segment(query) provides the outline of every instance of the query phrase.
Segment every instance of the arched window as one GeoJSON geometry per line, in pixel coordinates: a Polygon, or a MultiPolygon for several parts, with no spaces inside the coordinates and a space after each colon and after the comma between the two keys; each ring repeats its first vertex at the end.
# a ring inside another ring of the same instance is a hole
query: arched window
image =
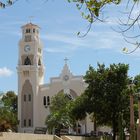
{"type": "Polygon", "coordinates": [[[26,102],[26,95],[24,95],[24,102],[26,102]]]}
{"type": "Polygon", "coordinates": [[[41,60],[39,58],[38,63],[38,65],[41,65],[41,60]]]}
{"type": "Polygon", "coordinates": [[[28,56],[25,58],[24,65],[31,65],[31,61],[28,56]]]}
{"type": "Polygon", "coordinates": [[[43,99],[43,105],[46,106],[46,96],[44,96],[43,99]]]}
{"type": "Polygon", "coordinates": [[[28,101],[31,101],[31,94],[29,94],[28,97],[28,101]]]}
{"type": "Polygon", "coordinates": [[[50,105],[50,98],[51,97],[47,96],[47,105],[50,105]]]}
{"type": "Polygon", "coordinates": [[[49,106],[50,104],[50,97],[48,96],[46,97],[45,95],[43,98],[43,105],[45,106],[49,106]]]}
{"type": "Polygon", "coordinates": [[[26,119],[24,119],[24,127],[26,127],[26,119]]]}
{"type": "Polygon", "coordinates": [[[31,127],[31,119],[29,119],[28,122],[28,126],[31,127]]]}
{"type": "Polygon", "coordinates": [[[30,29],[26,29],[26,33],[30,33],[30,29]]]}
{"type": "Polygon", "coordinates": [[[35,29],[33,29],[33,33],[35,33],[35,29]]]}

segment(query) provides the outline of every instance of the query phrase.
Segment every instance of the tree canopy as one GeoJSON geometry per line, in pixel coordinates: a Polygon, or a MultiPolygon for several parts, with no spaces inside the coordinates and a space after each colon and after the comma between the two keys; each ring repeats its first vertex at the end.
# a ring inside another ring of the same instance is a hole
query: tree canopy
{"type": "Polygon", "coordinates": [[[3,94],[2,101],[3,103],[5,108],[8,108],[6,109],[11,110],[11,112],[16,113],[17,113],[17,95],[12,91],[8,91],[4,96],[3,94]]]}
{"type": "Polygon", "coordinates": [[[69,105],[72,101],[70,100],[66,94],[62,93],[58,93],[57,95],[53,96],[51,100],[50,111],[50,115],[47,116],[46,120],[46,124],[48,129],[50,133],[55,129],[58,129],[56,130],[60,131],[60,129],[65,128],[72,127],[73,121],[74,120],[70,117],[69,110],[70,105],[69,105]]]}
{"type": "Polygon", "coordinates": [[[0,101],[1,102],[0,111],[0,131],[8,131],[8,129],[11,129],[13,131],[17,131],[17,126],[18,122],[17,117],[17,95],[12,91],[8,91],[7,93],[3,95],[0,101]]]}
{"type": "MultiPolygon", "coordinates": [[[[78,112],[83,112],[83,114],[87,113],[91,114],[92,112],[95,126],[94,125],[94,130],[96,130],[96,123],[99,127],[99,125],[107,125],[112,126],[113,130],[114,137],[113,138],[114,140],[116,134],[119,130],[119,125],[120,121],[121,123],[123,122],[124,127],[128,123],[124,121],[128,119],[129,115],[124,115],[129,112],[129,93],[127,89],[128,81],[128,74],[127,76],[128,69],[128,65],[122,64],[113,64],[106,68],[105,65],[98,64],[98,66],[97,70],[95,69],[91,66],[89,66],[89,70],[87,70],[85,77],[84,75],[85,81],[88,85],[87,89],[86,90],[78,100],[76,100],[77,104],[75,103],[76,104],[76,108],[74,108],[74,113],[78,112]]],[[[83,116],[79,115],[79,119],[80,119],[85,116],[83,115],[83,116]]]]}

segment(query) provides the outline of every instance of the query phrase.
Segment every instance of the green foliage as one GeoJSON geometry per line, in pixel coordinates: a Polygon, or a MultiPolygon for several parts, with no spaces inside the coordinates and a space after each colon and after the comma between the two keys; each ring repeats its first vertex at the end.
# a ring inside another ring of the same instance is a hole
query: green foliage
{"type": "Polygon", "coordinates": [[[134,77],[134,82],[136,83],[134,83],[136,87],[136,89],[140,88],[140,74],[134,77]]]}
{"type": "Polygon", "coordinates": [[[2,101],[4,105],[4,107],[11,111],[15,113],[17,113],[17,96],[13,91],[9,91],[3,96],[2,101]]]}
{"type": "Polygon", "coordinates": [[[13,131],[17,131],[17,126],[18,122],[17,115],[17,96],[13,91],[9,91],[4,95],[3,96],[0,102],[1,102],[0,111],[0,131],[8,131],[6,130],[11,129],[13,131]]]}
{"type": "Polygon", "coordinates": [[[0,115],[1,113],[0,118],[0,132],[3,131],[8,131],[6,130],[11,129],[13,131],[17,131],[17,128],[16,127],[18,122],[17,119],[17,115],[12,112],[11,112],[5,108],[0,108],[0,115]]]}
{"type": "Polygon", "coordinates": [[[85,118],[86,116],[87,115],[85,110],[86,110],[89,105],[87,102],[88,100],[87,101],[88,97],[84,94],[82,94],[82,95],[76,98],[75,101],[70,104],[71,105],[70,112],[71,117],[72,117],[76,120],[81,120],[85,118]]]}
{"type": "MultiPolygon", "coordinates": [[[[125,115],[129,113],[129,90],[127,89],[128,81],[127,70],[128,72],[128,65],[122,64],[118,63],[120,64],[113,64],[106,68],[104,64],[98,64],[98,68],[96,69],[95,69],[91,66],[89,66],[89,70],[86,73],[85,77],[85,81],[88,85],[88,86],[84,94],[76,100],[76,107],[74,111],[77,112],[75,111],[83,112],[83,116],[84,118],[86,113],[92,113],[95,126],[95,130],[96,128],[96,124],[99,125],[109,125],[113,127],[114,133],[118,132],[119,126],[119,122],[124,127],[125,125],[126,127],[128,122],[124,120],[128,120],[129,115],[125,115]],[[120,119],[120,117],[122,118],[124,119],[120,119]],[[122,122],[119,121],[121,120],[122,122]]],[[[79,119],[82,119],[81,115],[79,115],[79,119]]]]}
{"type": "Polygon", "coordinates": [[[140,95],[140,73],[138,76],[137,74],[134,78],[134,85],[135,83],[134,88],[134,95],[133,93],[134,97],[134,107],[135,119],[135,123],[137,121],[138,117],[138,98],[140,95]]]}
{"type": "Polygon", "coordinates": [[[51,112],[55,112],[61,109],[61,111],[65,110],[65,108],[68,102],[70,101],[68,97],[63,93],[58,93],[58,94],[52,97],[51,101],[50,110],[51,112]]]}
{"type": "Polygon", "coordinates": [[[49,132],[52,132],[53,129],[55,129],[59,130],[64,127],[65,128],[71,127],[73,123],[73,118],[72,120],[70,113],[69,115],[70,111],[69,111],[71,106],[72,105],[70,105],[72,101],[69,99],[67,95],[63,93],[60,93],[58,94],[53,97],[52,97],[51,101],[50,112],[51,114],[47,116],[46,121],[47,122],[45,122],[49,130],[49,132]]]}

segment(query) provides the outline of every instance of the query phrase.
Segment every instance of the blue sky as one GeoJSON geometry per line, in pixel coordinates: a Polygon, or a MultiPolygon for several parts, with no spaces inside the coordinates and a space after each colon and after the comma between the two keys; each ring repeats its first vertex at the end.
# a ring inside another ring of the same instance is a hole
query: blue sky
{"type": "MultiPolygon", "coordinates": [[[[129,76],[134,76],[140,73],[140,50],[138,50],[134,53],[130,55],[127,55],[122,52],[122,48],[127,47],[132,49],[134,46],[125,42],[122,36],[118,33],[112,30],[111,28],[117,28],[117,21],[121,14],[120,10],[125,7],[124,3],[122,6],[115,8],[115,6],[109,6],[105,9],[104,9],[106,17],[108,17],[106,23],[101,23],[97,22],[92,26],[91,30],[86,37],[82,38],[77,37],[77,32],[85,33],[83,32],[86,31],[88,24],[81,16],[80,12],[76,8],[75,4],[70,4],[65,0],[48,0],[50,1],[42,0],[27,0],[29,1],[24,0],[16,2],[13,6],[4,9],[0,9],[0,74],[0,90],[5,92],[9,90],[13,90],[17,93],[17,73],[16,68],[18,60],[18,42],[21,37],[21,26],[29,22],[30,20],[29,16],[33,16],[32,22],[40,26],[41,28],[40,34],[44,45],[44,62],[46,69],[45,79],[45,83],[48,83],[51,76],[52,77],[59,76],[63,67],[64,63],[64,58],[67,57],[69,58],[68,64],[70,68],[74,75],[84,75],[90,64],[96,68],[98,62],[103,63],[107,66],[113,63],[125,63],[130,65],[129,72],[129,76]]],[[[123,19],[127,18],[121,16],[123,19]]]]}

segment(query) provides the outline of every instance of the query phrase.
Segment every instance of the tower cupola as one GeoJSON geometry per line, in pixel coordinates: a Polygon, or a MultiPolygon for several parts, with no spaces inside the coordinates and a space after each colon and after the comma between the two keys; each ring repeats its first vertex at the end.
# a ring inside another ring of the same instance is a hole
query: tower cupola
{"type": "Polygon", "coordinates": [[[39,33],[40,27],[37,25],[30,23],[27,24],[21,27],[22,29],[22,40],[23,38],[25,42],[29,42],[32,41],[40,39],[39,38],[39,33]]]}

